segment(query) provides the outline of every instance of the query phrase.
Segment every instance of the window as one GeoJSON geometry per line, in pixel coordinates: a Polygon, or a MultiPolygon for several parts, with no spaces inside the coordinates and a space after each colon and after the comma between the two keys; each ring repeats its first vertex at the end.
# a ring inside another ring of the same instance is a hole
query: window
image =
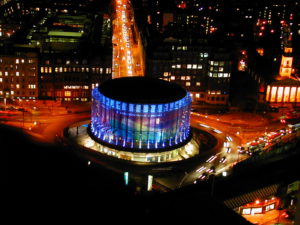
{"type": "Polygon", "coordinates": [[[3,82],[3,78],[1,76],[0,81],[1,82],[3,82]]]}
{"type": "Polygon", "coordinates": [[[16,72],[16,76],[19,76],[19,72],[16,72]]]}
{"type": "Polygon", "coordinates": [[[71,91],[65,91],[65,96],[69,97],[70,95],[71,97],[71,91]]]}
{"type": "Polygon", "coordinates": [[[35,89],[36,87],[36,85],[34,84],[29,84],[28,87],[30,89],[35,89]]]}
{"type": "Polygon", "coordinates": [[[8,76],[8,72],[6,70],[5,72],[5,76],[8,76]]]}
{"type": "Polygon", "coordinates": [[[192,84],[190,82],[186,82],[186,86],[190,86],[192,84]]]}
{"type": "Polygon", "coordinates": [[[251,211],[251,208],[246,208],[242,210],[242,214],[245,215],[250,215],[251,211]]]}
{"type": "Polygon", "coordinates": [[[19,64],[19,59],[16,59],[15,62],[17,64],[19,64]]]}
{"type": "Polygon", "coordinates": [[[175,76],[171,76],[171,80],[175,80],[175,76]]]}
{"type": "Polygon", "coordinates": [[[200,86],[202,84],[200,82],[196,82],[196,86],[200,86]]]}

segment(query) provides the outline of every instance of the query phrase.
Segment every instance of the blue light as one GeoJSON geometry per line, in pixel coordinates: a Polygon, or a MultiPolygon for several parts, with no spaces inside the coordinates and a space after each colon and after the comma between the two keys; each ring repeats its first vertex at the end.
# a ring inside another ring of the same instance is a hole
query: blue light
{"type": "Polygon", "coordinates": [[[96,87],[92,92],[93,96],[92,104],[91,123],[91,133],[97,137],[102,141],[129,148],[149,149],[162,147],[162,148],[166,147],[166,142],[168,146],[173,146],[184,142],[189,135],[190,130],[189,126],[190,118],[190,110],[191,100],[190,95],[188,92],[184,98],[174,102],[162,104],[136,104],[123,102],[108,98],[102,95],[96,87]]]}

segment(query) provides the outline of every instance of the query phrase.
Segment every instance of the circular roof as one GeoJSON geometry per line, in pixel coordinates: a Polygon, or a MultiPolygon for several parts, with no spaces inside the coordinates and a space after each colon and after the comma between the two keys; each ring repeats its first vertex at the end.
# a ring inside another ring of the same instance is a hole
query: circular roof
{"type": "Polygon", "coordinates": [[[162,80],[154,78],[144,77],[123,77],[125,78],[120,78],[108,80],[102,83],[98,88],[99,92],[105,96],[112,99],[120,101],[133,103],[148,104],[153,103],[155,104],[171,102],[179,100],[185,97],[187,93],[187,91],[177,84],[162,80]]]}

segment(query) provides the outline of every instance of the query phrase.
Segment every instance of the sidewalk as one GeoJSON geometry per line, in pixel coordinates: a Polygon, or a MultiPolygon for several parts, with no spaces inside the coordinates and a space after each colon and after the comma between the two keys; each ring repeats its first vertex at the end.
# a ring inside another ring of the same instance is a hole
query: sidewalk
{"type": "Polygon", "coordinates": [[[250,222],[254,224],[265,225],[281,224],[282,225],[291,225],[294,223],[291,221],[284,217],[284,210],[278,211],[280,210],[273,210],[263,214],[245,215],[243,215],[244,218],[250,222]]]}

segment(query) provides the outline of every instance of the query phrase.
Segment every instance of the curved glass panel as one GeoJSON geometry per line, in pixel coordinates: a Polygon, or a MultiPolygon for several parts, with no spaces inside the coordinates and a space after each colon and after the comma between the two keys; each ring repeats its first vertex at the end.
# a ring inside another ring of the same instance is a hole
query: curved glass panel
{"type": "Polygon", "coordinates": [[[189,137],[190,129],[190,114],[191,98],[188,92],[185,97],[177,101],[163,104],[136,104],[117,101],[106,97],[99,92],[98,87],[92,90],[92,104],[91,127],[91,131],[93,135],[104,142],[128,148],[147,149],[163,148],[177,145],[184,141],[189,137]]]}

